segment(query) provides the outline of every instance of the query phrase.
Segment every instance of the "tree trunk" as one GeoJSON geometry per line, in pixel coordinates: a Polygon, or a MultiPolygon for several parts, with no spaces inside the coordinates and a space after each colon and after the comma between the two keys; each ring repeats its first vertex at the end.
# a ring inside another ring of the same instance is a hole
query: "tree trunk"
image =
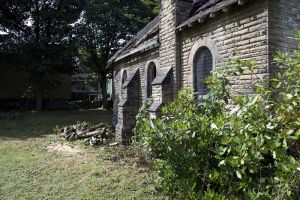
{"type": "Polygon", "coordinates": [[[43,99],[42,95],[37,95],[36,98],[36,107],[37,111],[42,111],[43,109],[43,99]]]}
{"type": "Polygon", "coordinates": [[[97,75],[97,83],[96,87],[97,93],[97,100],[100,100],[101,91],[100,84],[101,80],[101,76],[98,72],[97,75]]]}
{"type": "Polygon", "coordinates": [[[102,74],[101,77],[101,85],[102,101],[102,107],[105,109],[107,109],[108,105],[107,104],[108,95],[107,94],[107,79],[105,74],[102,74]]]}

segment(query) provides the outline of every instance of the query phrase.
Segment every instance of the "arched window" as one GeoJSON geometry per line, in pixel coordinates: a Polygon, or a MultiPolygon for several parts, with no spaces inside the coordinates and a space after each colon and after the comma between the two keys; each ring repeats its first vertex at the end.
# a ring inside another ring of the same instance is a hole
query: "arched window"
{"type": "Polygon", "coordinates": [[[213,67],[213,57],[211,52],[207,47],[203,47],[199,49],[195,55],[194,62],[194,84],[196,92],[200,95],[204,95],[208,93],[208,89],[206,84],[204,82],[207,77],[211,74],[213,67]]]}
{"type": "Polygon", "coordinates": [[[127,70],[123,70],[122,75],[122,79],[121,77],[122,80],[121,85],[123,85],[127,78],[127,70]]]}
{"type": "Polygon", "coordinates": [[[151,62],[148,67],[147,70],[147,96],[148,98],[152,96],[152,85],[151,85],[156,76],[156,66],[154,62],[151,62]]]}

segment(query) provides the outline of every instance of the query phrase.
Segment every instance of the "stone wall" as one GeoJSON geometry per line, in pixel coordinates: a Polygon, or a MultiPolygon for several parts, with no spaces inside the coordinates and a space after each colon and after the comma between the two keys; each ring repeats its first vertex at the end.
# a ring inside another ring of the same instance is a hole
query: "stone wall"
{"type": "Polygon", "coordinates": [[[122,92],[122,99],[118,105],[118,122],[116,126],[116,139],[120,141],[124,144],[129,144],[131,140],[132,134],[132,129],[134,128],[135,124],[135,118],[138,113],[138,110],[140,106],[139,99],[140,92],[141,90],[140,85],[141,87],[140,80],[140,72],[139,68],[136,68],[129,76],[126,80],[122,85],[121,94],[122,92]]]}
{"type": "Polygon", "coordinates": [[[287,52],[291,52],[293,50],[297,47],[297,42],[293,39],[291,39],[295,36],[296,30],[300,29],[300,0],[269,0],[269,25],[270,29],[269,33],[270,55],[270,63],[272,63],[273,56],[278,50],[287,52]]]}
{"type": "Polygon", "coordinates": [[[153,93],[153,97],[152,97],[154,101],[150,107],[149,109],[151,117],[155,117],[160,116],[161,112],[161,106],[166,103],[173,99],[173,93],[172,89],[174,88],[173,85],[174,81],[173,80],[173,69],[174,68],[170,67],[168,68],[160,69],[160,70],[156,77],[153,81],[152,83],[153,93]]]}
{"type": "Polygon", "coordinates": [[[173,87],[172,89],[175,94],[181,85],[177,84],[180,82],[180,58],[176,55],[178,55],[181,47],[180,44],[180,39],[176,33],[176,27],[187,18],[192,7],[192,0],[161,0],[160,24],[160,30],[159,34],[160,46],[160,65],[161,69],[169,68],[173,68],[173,87]]]}
{"type": "MultiPolygon", "coordinates": [[[[191,27],[178,33],[181,34],[182,46],[181,52],[182,72],[182,77],[181,86],[193,86],[193,57],[196,53],[196,48],[197,44],[203,44],[209,47],[212,52],[214,59],[214,64],[216,67],[225,65],[228,60],[233,58],[252,59],[256,61],[259,67],[259,69],[255,72],[259,75],[264,75],[268,73],[269,56],[268,51],[268,2],[264,0],[249,2],[242,6],[235,5],[227,12],[220,12],[213,18],[209,18],[202,23],[196,23],[191,27]],[[194,53],[192,50],[194,47],[194,53]]],[[[235,91],[248,94],[252,92],[251,85],[253,77],[246,73],[246,75],[239,77],[232,77],[231,80],[235,91]]]]}
{"type": "Polygon", "coordinates": [[[147,64],[152,61],[156,63],[158,70],[159,68],[159,55],[158,48],[156,48],[148,51],[142,54],[122,60],[115,64],[114,69],[113,89],[114,91],[114,104],[113,119],[113,123],[115,126],[118,122],[118,105],[121,99],[122,99],[121,90],[122,87],[121,82],[122,74],[123,70],[127,70],[128,76],[137,69],[139,69],[139,74],[140,79],[139,81],[141,85],[140,87],[141,89],[139,92],[139,104],[141,105],[144,100],[146,100],[147,96],[146,92],[147,88],[146,85],[147,81],[146,80],[147,64]]]}

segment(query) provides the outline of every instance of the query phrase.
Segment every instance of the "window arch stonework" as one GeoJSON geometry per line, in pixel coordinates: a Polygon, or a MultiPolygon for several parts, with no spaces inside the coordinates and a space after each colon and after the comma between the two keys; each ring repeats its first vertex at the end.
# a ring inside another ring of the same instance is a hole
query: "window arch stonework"
{"type": "Polygon", "coordinates": [[[146,61],[145,70],[145,98],[149,98],[151,97],[153,92],[152,91],[152,83],[156,76],[157,76],[159,68],[159,63],[157,59],[153,59],[155,60],[151,60],[147,62],[146,61]]]}
{"type": "Polygon", "coordinates": [[[216,66],[218,59],[219,55],[217,47],[214,42],[213,40],[208,37],[204,38],[200,38],[194,43],[190,52],[189,59],[190,74],[188,82],[190,87],[194,88],[198,93],[198,89],[200,86],[201,88],[201,83],[199,83],[199,78],[201,81],[201,76],[200,74],[202,73],[204,80],[206,75],[208,75],[207,71],[211,72],[214,67],[216,66]],[[201,68],[199,69],[197,71],[197,68],[201,68]],[[198,87],[197,86],[196,84],[198,84],[198,87]]]}
{"type": "Polygon", "coordinates": [[[195,55],[194,62],[194,87],[196,92],[200,95],[205,95],[208,91],[207,85],[204,82],[207,77],[211,74],[213,67],[213,59],[211,51],[206,47],[203,47],[199,49],[195,55]]]}

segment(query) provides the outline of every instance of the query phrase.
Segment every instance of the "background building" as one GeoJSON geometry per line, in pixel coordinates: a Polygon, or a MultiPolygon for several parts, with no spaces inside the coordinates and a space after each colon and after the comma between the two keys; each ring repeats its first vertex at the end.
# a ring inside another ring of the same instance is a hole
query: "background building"
{"type": "MultiPolygon", "coordinates": [[[[101,95],[100,86],[98,82],[97,83],[97,78],[96,74],[90,73],[80,73],[82,74],[78,74],[72,75],[72,99],[75,100],[91,100],[89,101],[97,100],[101,100],[101,95]]],[[[109,79],[107,83],[107,91],[109,98],[111,98],[112,90],[111,84],[111,80],[109,79]]]]}

